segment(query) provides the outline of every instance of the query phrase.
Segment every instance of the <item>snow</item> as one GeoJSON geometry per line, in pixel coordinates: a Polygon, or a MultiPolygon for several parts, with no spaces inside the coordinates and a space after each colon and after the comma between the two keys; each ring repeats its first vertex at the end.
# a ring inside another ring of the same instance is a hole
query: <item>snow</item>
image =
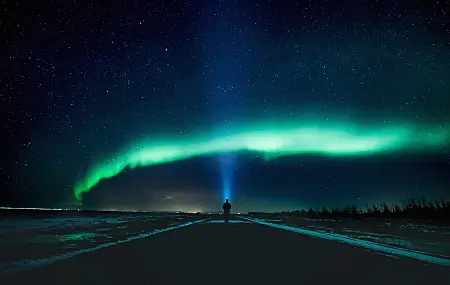
{"type": "MultiPolygon", "coordinates": [[[[196,224],[204,222],[209,219],[202,219],[189,222],[172,226],[162,229],[157,229],[153,231],[144,233],[137,235],[132,236],[122,240],[118,240],[113,242],[109,242],[97,245],[93,247],[80,249],[68,252],[57,254],[42,258],[38,259],[31,259],[14,262],[5,263],[0,265],[0,274],[3,274],[15,272],[19,272],[37,267],[51,264],[58,261],[68,259],[84,253],[86,253],[128,242],[135,240],[149,237],[158,234],[165,232],[174,230],[196,224]]],[[[66,235],[61,237],[63,239],[74,239],[70,236],[66,235]]],[[[97,234],[90,234],[85,238],[90,238],[97,234]]]]}
{"type": "Polygon", "coordinates": [[[381,252],[387,254],[417,259],[423,261],[437,264],[445,266],[450,266],[450,257],[445,256],[441,257],[431,255],[425,252],[416,251],[385,245],[378,243],[349,237],[345,235],[328,233],[309,230],[285,225],[272,223],[261,219],[242,217],[243,219],[260,224],[276,228],[311,236],[318,238],[337,241],[381,252]]]}

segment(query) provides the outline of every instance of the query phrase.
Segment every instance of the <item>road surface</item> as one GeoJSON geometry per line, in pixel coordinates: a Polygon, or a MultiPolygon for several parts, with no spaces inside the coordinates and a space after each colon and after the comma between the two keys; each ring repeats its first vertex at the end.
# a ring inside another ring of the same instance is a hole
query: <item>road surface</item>
{"type": "Polygon", "coordinates": [[[186,227],[83,254],[45,266],[14,274],[0,276],[0,284],[109,284],[273,284],[435,284],[450,284],[450,268],[402,257],[395,258],[339,242],[320,239],[249,222],[240,222],[228,224],[209,222],[186,227]]]}

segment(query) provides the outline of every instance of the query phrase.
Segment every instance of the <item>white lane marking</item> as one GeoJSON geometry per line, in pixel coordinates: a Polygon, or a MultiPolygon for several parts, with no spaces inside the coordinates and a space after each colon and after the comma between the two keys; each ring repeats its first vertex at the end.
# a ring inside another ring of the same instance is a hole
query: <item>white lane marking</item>
{"type": "Polygon", "coordinates": [[[40,259],[30,260],[23,260],[23,261],[7,263],[0,267],[0,276],[1,275],[9,273],[15,273],[20,272],[34,268],[49,265],[56,262],[74,257],[81,254],[86,253],[120,244],[127,242],[144,238],[165,232],[204,222],[210,219],[203,219],[174,226],[162,229],[157,229],[151,232],[142,234],[135,236],[130,237],[123,240],[101,244],[91,248],[82,249],[49,257],[40,259]],[[1,267],[5,267],[3,270],[1,267]]]}
{"type": "Polygon", "coordinates": [[[324,233],[314,231],[301,228],[267,222],[266,221],[254,218],[240,217],[243,219],[256,223],[293,232],[304,234],[322,239],[333,240],[342,242],[362,247],[395,255],[403,256],[416,259],[423,261],[441,265],[446,266],[450,266],[450,259],[446,258],[438,257],[430,255],[425,252],[416,251],[383,245],[378,243],[358,239],[349,237],[344,235],[324,233]]]}
{"type": "MultiPolygon", "coordinates": [[[[229,220],[229,223],[250,223],[249,221],[239,220],[229,220]]],[[[224,224],[225,223],[224,220],[211,220],[206,223],[220,223],[224,224]]]]}

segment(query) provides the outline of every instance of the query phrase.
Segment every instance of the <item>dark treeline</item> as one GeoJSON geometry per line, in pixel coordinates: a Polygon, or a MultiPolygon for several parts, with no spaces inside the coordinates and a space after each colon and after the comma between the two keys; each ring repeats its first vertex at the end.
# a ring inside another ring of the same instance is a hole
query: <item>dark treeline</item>
{"type": "Polygon", "coordinates": [[[285,216],[313,217],[344,218],[400,218],[423,219],[429,219],[450,220],[450,200],[441,198],[440,200],[430,201],[423,197],[419,198],[410,197],[406,199],[400,204],[388,205],[387,203],[367,205],[363,208],[360,208],[354,205],[349,205],[339,208],[328,208],[324,207],[316,209],[311,208],[306,210],[304,209],[292,211],[284,211],[281,213],[285,216]]]}

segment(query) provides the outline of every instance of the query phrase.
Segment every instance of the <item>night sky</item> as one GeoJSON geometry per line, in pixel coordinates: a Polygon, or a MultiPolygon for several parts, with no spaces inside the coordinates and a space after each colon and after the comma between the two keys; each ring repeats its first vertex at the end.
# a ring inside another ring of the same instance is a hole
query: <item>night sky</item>
{"type": "Polygon", "coordinates": [[[130,1],[3,1],[0,7],[1,41],[0,45],[1,179],[0,206],[202,211],[220,210],[223,199],[230,198],[234,211],[270,211],[312,207],[401,201],[408,196],[450,197],[450,6],[444,1],[130,1]]]}

